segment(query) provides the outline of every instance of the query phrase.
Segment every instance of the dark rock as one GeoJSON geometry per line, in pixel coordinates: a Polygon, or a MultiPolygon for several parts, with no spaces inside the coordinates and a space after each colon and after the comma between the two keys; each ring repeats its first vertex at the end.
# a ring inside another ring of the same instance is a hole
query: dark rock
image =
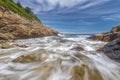
{"type": "Polygon", "coordinates": [[[79,46],[75,46],[77,47],[73,47],[71,50],[83,51],[84,51],[84,48],[83,48],[79,46]]]}
{"type": "Polygon", "coordinates": [[[106,55],[112,59],[117,60],[119,60],[120,62],[120,38],[118,39],[117,39],[113,41],[112,41],[105,45],[102,49],[106,55]]]}

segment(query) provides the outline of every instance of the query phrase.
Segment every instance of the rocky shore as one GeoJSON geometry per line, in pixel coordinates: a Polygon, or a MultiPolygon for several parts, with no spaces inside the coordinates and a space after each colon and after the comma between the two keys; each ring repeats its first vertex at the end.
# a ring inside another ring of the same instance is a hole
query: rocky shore
{"type": "Polygon", "coordinates": [[[95,40],[104,41],[105,42],[109,42],[119,38],[120,36],[120,25],[113,27],[110,31],[98,34],[94,35],[91,37],[90,38],[90,39],[95,40]]]}
{"type": "Polygon", "coordinates": [[[58,32],[54,30],[49,27],[46,26],[40,22],[36,20],[30,20],[24,17],[19,15],[20,14],[15,13],[12,11],[3,7],[4,6],[0,6],[0,40],[8,40],[13,39],[11,40],[20,39],[28,38],[41,37],[46,36],[57,35],[58,33],[58,32]]]}
{"type": "Polygon", "coordinates": [[[97,40],[101,41],[108,42],[104,47],[98,50],[99,51],[103,51],[106,55],[112,59],[113,59],[120,62],[120,25],[113,27],[110,31],[103,33],[94,35],[91,37],[89,38],[93,40],[97,40]]]}

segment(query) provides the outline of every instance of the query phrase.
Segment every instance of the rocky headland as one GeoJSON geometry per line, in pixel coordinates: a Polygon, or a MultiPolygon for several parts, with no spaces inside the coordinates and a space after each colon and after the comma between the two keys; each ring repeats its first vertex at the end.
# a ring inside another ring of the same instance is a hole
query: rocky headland
{"type": "Polygon", "coordinates": [[[104,47],[98,50],[99,51],[103,51],[106,55],[112,59],[113,59],[120,62],[120,25],[118,25],[114,27],[109,31],[107,32],[94,35],[91,37],[90,38],[90,39],[94,40],[105,41],[103,42],[108,42],[104,47]]]}
{"type": "MultiPolygon", "coordinates": [[[[26,16],[22,16],[22,15],[18,13],[13,11],[10,9],[1,5],[4,3],[5,3],[5,1],[1,1],[0,4],[0,40],[8,40],[13,39],[11,40],[20,39],[28,38],[41,37],[46,36],[57,35],[58,33],[58,32],[54,30],[49,27],[46,26],[40,22],[41,21],[33,18],[35,17],[31,18],[31,17],[29,18],[27,17],[27,12],[25,12],[26,11],[22,8],[19,8],[19,5],[18,8],[19,9],[23,10],[25,15],[26,16]]],[[[17,4],[13,2],[10,3],[13,3],[16,7],[17,5],[17,4]]],[[[17,12],[17,8],[15,8],[16,10],[17,12]]],[[[6,1],[10,2],[9,0],[6,1]]],[[[30,13],[28,13],[28,14],[32,14],[30,13]]]]}

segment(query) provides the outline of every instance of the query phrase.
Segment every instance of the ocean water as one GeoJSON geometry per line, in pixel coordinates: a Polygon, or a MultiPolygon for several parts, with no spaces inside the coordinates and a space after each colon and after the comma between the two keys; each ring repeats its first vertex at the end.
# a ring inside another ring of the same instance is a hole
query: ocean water
{"type": "Polygon", "coordinates": [[[102,47],[107,43],[99,41],[94,41],[87,39],[87,38],[92,35],[69,34],[59,34],[58,36],[54,36],[39,38],[28,39],[18,40],[14,42],[10,42],[10,44],[16,44],[29,46],[26,48],[18,47],[14,47],[7,49],[0,49],[0,80],[120,80],[120,63],[118,63],[110,59],[105,55],[101,52],[97,52],[96,50],[102,47]],[[36,56],[44,57],[47,59],[31,63],[23,63],[13,62],[11,61],[22,55],[28,55],[33,53],[37,53],[41,54],[36,56]],[[81,51],[73,48],[80,47],[85,48],[83,49],[85,50],[81,51]]]}

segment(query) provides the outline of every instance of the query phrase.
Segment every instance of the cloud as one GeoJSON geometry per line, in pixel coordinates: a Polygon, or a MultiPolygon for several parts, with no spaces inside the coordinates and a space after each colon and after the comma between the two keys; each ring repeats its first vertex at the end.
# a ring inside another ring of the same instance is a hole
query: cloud
{"type": "Polygon", "coordinates": [[[109,21],[107,20],[112,21],[116,21],[120,20],[120,14],[114,14],[110,15],[101,17],[104,18],[102,19],[109,21]]]}
{"type": "Polygon", "coordinates": [[[43,23],[50,26],[59,31],[68,31],[66,32],[73,31],[83,32],[87,31],[91,32],[96,31],[105,31],[110,29],[111,27],[109,26],[113,25],[111,26],[118,24],[118,23],[120,20],[120,9],[119,4],[120,6],[120,0],[13,0],[16,1],[20,1],[23,6],[25,7],[27,6],[31,8],[37,16],[41,19],[43,23]]]}
{"type": "Polygon", "coordinates": [[[17,2],[18,1],[20,1],[22,5],[26,6],[30,6],[28,7],[32,8],[32,10],[36,13],[50,11],[56,9],[58,6],[60,10],[66,10],[72,8],[78,8],[79,10],[84,9],[97,5],[99,5],[106,2],[111,1],[109,0],[90,0],[92,1],[88,0],[13,0],[17,2]],[[74,6],[78,5],[77,6],[77,7],[74,6]],[[86,5],[83,5],[84,4],[86,5]]]}

